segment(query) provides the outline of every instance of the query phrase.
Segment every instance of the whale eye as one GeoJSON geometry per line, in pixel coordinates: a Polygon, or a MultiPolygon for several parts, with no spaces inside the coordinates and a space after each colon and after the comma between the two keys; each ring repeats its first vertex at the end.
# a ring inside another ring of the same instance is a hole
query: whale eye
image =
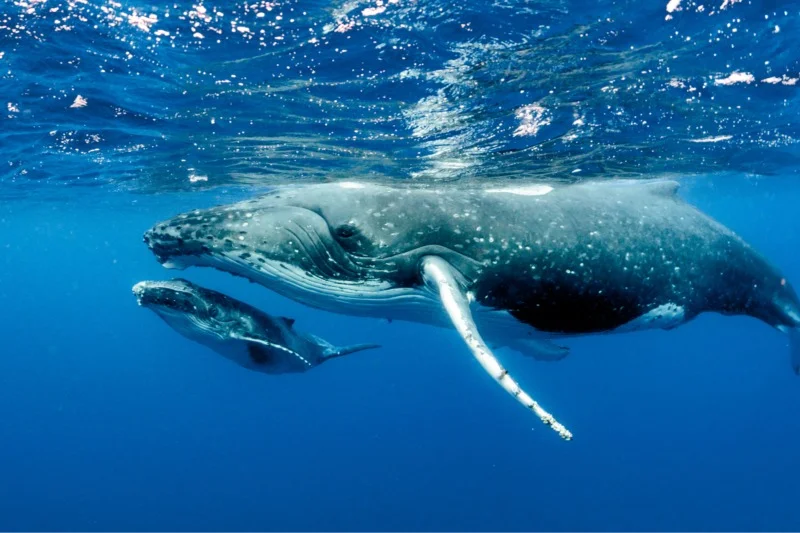
{"type": "Polygon", "coordinates": [[[210,306],[207,311],[209,316],[212,318],[215,318],[219,316],[219,309],[215,306],[210,306]]]}
{"type": "Polygon", "coordinates": [[[359,233],[358,229],[354,226],[350,224],[344,224],[337,227],[335,231],[336,236],[343,239],[347,239],[351,238],[359,233]]]}
{"type": "Polygon", "coordinates": [[[349,222],[338,226],[333,229],[332,234],[334,238],[343,249],[352,254],[364,254],[369,252],[372,248],[372,244],[369,239],[360,228],[351,222],[349,222]]]}

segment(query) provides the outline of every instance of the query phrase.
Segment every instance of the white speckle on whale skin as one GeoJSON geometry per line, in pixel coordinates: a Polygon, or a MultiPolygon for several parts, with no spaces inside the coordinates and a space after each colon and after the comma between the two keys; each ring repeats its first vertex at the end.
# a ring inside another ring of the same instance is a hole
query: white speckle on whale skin
{"type": "Polygon", "coordinates": [[[345,189],[364,189],[366,186],[363,184],[355,182],[341,182],[337,184],[340,186],[338,187],[345,189]]]}
{"type": "Polygon", "coordinates": [[[524,196],[542,196],[554,191],[552,186],[538,184],[540,185],[535,185],[516,187],[500,188],[488,189],[484,192],[492,194],[503,193],[524,196]]]}

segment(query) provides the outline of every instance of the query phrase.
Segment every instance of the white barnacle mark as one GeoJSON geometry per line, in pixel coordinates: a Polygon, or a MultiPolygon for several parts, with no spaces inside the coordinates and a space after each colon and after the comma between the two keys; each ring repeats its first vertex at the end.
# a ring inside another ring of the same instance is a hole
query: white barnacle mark
{"type": "Polygon", "coordinates": [[[524,196],[542,196],[547,194],[554,190],[554,188],[548,185],[539,184],[537,185],[522,186],[514,187],[488,189],[484,192],[492,194],[503,193],[524,196]]]}
{"type": "Polygon", "coordinates": [[[362,189],[366,187],[364,184],[355,182],[342,182],[338,183],[339,187],[345,189],[362,189]]]}

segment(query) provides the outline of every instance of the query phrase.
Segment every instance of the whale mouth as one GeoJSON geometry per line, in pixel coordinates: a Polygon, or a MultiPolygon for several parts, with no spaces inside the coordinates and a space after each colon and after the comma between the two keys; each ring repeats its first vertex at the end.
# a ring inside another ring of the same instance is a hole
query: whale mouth
{"type": "Polygon", "coordinates": [[[143,241],[151,251],[158,262],[167,268],[180,269],[185,268],[193,256],[211,253],[211,248],[207,245],[190,240],[187,240],[182,237],[174,235],[168,232],[157,232],[154,227],[143,234],[143,241]]]}
{"type": "Polygon", "coordinates": [[[137,304],[143,307],[155,308],[182,313],[197,313],[200,308],[197,296],[190,288],[185,280],[178,278],[168,281],[140,281],[133,286],[132,291],[137,300],[137,304]]]}

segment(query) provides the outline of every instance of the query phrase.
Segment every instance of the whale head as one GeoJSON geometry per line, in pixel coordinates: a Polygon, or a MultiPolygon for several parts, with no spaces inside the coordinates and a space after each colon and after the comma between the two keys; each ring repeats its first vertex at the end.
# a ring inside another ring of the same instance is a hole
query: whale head
{"type": "Polygon", "coordinates": [[[281,294],[314,307],[352,314],[381,316],[379,307],[396,312],[406,303],[414,305],[430,301],[433,307],[439,304],[425,288],[419,270],[422,256],[431,254],[441,256],[468,275],[477,271],[477,263],[458,252],[437,244],[445,240],[438,232],[449,226],[436,219],[450,215],[436,210],[440,196],[434,191],[424,195],[427,206],[420,205],[419,195],[411,196],[401,190],[376,185],[337,183],[283,189],[254,200],[182,214],[157,224],[145,233],[144,241],[165,267],[182,269],[191,266],[208,266],[247,278],[281,294]],[[420,212],[428,217],[420,228],[420,212]]]}
{"type": "Polygon", "coordinates": [[[231,316],[230,306],[221,305],[217,298],[210,298],[206,290],[184,279],[177,278],[169,281],[143,281],[136,284],[132,290],[139,305],[151,310],[174,328],[185,335],[193,338],[198,336],[227,338],[232,323],[236,321],[237,316],[231,316]]]}

